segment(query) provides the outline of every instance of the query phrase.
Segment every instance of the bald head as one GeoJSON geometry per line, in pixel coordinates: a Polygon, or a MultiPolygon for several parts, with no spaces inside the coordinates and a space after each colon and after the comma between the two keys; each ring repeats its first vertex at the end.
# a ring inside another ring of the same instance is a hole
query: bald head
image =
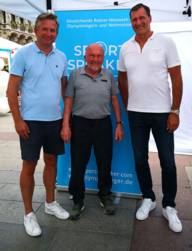
{"type": "Polygon", "coordinates": [[[101,55],[102,53],[104,57],[104,51],[102,46],[96,43],[94,43],[89,45],[88,45],[85,52],[85,55],[92,52],[93,51],[100,51],[101,55]]]}
{"type": "Polygon", "coordinates": [[[95,43],[90,45],[86,48],[85,55],[86,67],[86,71],[90,73],[91,74],[96,74],[100,72],[101,70],[104,58],[104,51],[101,45],[95,43]]]}

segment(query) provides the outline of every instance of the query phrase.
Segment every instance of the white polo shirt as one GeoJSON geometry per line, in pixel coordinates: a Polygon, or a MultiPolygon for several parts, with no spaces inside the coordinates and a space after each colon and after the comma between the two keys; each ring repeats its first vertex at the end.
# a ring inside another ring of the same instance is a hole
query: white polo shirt
{"type": "Polygon", "coordinates": [[[170,112],[171,106],[171,91],[168,79],[168,68],[171,68],[175,66],[180,65],[180,62],[176,47],[173,41],[168,37],[157,34],[153,34],[148,40],[145,44],[141,51],[139,44],[135,40],[135,36],[133,37],[122,45],[120,53],[120,57],[118,65],[118,70],[123,72],[127,72],[128,84],[128,105],[127,110],[141,112],[153,112],[155,113],[170,112]]]}

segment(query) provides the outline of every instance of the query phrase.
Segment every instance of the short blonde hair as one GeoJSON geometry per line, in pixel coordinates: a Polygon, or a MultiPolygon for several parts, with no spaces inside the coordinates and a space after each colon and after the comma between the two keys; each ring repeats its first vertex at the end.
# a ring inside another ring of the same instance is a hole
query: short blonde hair
{"type": "Polygon", "coordinates": [[[38,23],[43,20],[51,20],[55,21],[55,22],[57,26],[57,31],[58,33],[59,26],[58,19],[57,21],[57,16],[52,13],[46,12],[41,14],[36,18],[35,25],[34,29],[37,29],[38,27],[38,23]]]}

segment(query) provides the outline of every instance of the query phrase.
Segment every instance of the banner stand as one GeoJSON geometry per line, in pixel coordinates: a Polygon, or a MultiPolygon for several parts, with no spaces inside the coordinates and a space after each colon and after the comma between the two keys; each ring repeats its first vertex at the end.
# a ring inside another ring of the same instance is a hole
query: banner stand
{"type": "MultiPolygon", "coordinates": [[[[84,55],[86,48],[89,44],[96,43],[100,44],[103,47],[105,55],[103,66],[113,72],[115,78],[117,78],[117,63],[119,56],[121,45],[133,35],[133,31],[130,22],[128,9],[112,9],[108,10],[84,10],[62,11],[56,11],[60,25],[59,32],[56,43],[57,48],[65,52],[68,60],[68,69],[69,73],[74,69],[84,66],[84,55]]],[[[112,171],[112,179],[113,183],[112,188],[112,192],[117,196],[132,196],[136,197],[141,195],[136,175],[132,148],[127,115],[119,96],[119,98],[122,114],[124,133],[124,139],[119,142],[114,142],[113,148],[112,171]]],[[[70,174],[70,145],[66,144],[65,146],[66,154],[58,156],[57,173],[57,179],[56,186],[58,190],[65,190],[68,186],[70,174]]],[[[92,192],[97,192],[97,168],[93,150],[86,170],[85,179],[86,190],[92,192]]],[[[117,126],[114,118],[114,114],[111,115],[113,128],[117,126]]]]}

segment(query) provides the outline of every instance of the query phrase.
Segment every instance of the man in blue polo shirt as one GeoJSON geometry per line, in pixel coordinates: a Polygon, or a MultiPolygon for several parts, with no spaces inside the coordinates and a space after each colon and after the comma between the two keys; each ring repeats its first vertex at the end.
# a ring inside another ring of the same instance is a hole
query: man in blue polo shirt
{"type": "Polygon", "coordinates": [[[56,38],[58,30],[58,24],[56,16],[50,13],[43,13],[37,17],[35,25],[36,42],[27,45],[21,48],[14,57],[11,69],[7,94],[10,107],[14,121],[16,130],[20,138],[21,154],[23,162],[20,178],[20,186],[25,208],[24,223],[25,229],[28,235],[33,236],[37,236],[41,235],[41,229],[39,225],[32,206],[32,199],[34,188],[34,173],[40,154],[40,150],[43,146],[43,154],[45,165],[43,177],[46,192],[45,213],[53,215],[60,219],[67,219],[70,214],[56,202],[54,192],[55,188],[56,168],[57,155],[64,153],[64,145],[60,135],[62,124],[62,115],[60,105],[61,93],[63,97],[67,80],[66,75],[67,64],[65,55],[53,47],[53,43],[56,38]],[[19,110],[18,97],[17,99],[18,90],[21,94],[21,107],[19,110]]]}

